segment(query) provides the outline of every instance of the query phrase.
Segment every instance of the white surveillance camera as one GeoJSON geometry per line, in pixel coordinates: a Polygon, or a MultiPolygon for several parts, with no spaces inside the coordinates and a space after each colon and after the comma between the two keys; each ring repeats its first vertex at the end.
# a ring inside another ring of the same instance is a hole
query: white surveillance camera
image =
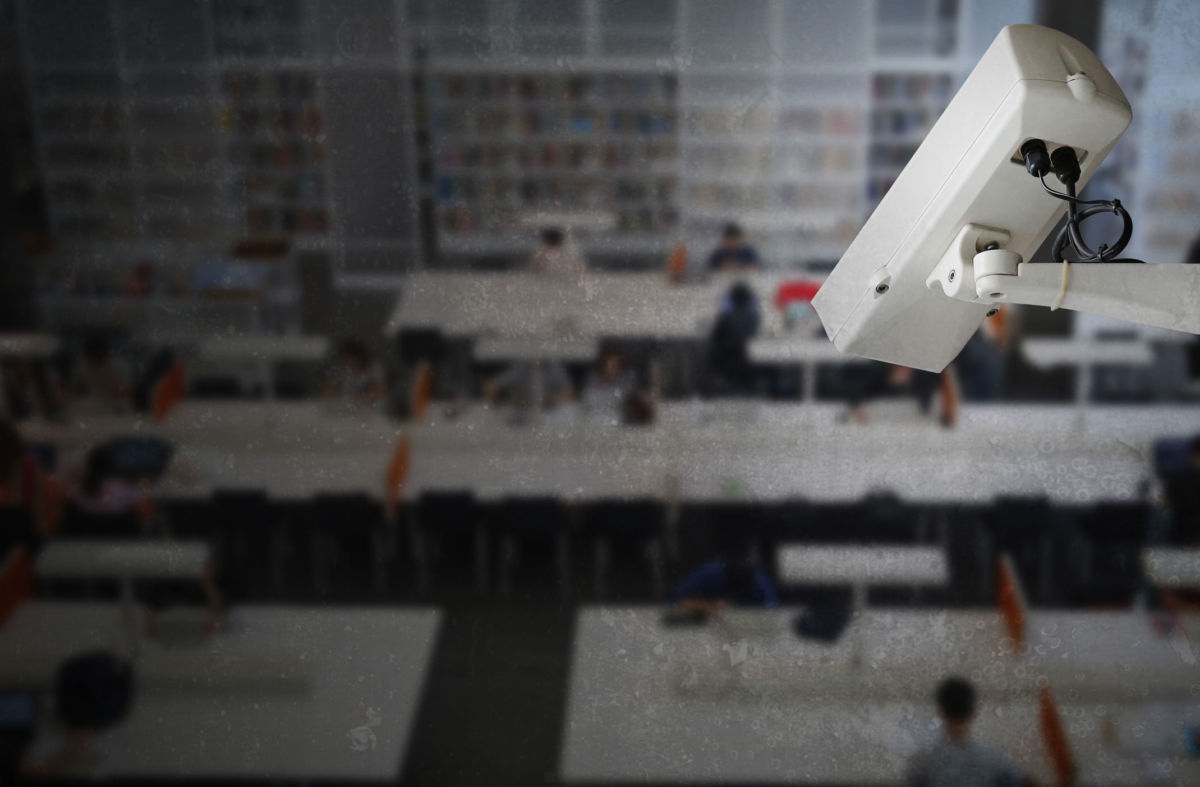
{"type": "MultiPolygon", "coordinates": [[[[1102,246],[1092,262],[1026,262],[1066,210],[1069,199],[1051,194],[1037,176],[1065,185],[1070,199],[1087,182],[1132,120],[1130,107],[1117,83],[1091,51],[1064,33],[1036,25],[1016,25],[1002,29],[813,299],[813,305],[834,345],[843,352],[924,370],[939,371],[952,361],[988,314],[1002,303],[1032,304],[1083,311],[1200,334],[1200,265],[1111,262],[1115,255],[1102,246]]],[[[1127,229],[1115,250],[1125,245],[1131,225],[1118,202],[1082,210],[1124,214],[1127,229]]],[[[1072,212],[1091,204],[1075,200],[1072,212]]]]}

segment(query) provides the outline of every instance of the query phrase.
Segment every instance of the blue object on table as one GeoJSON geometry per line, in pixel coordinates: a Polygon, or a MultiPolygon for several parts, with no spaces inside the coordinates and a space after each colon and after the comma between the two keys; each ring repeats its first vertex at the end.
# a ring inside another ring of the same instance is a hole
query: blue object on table
{"type": "Polygon", "coordinates": [[[149,437],[121,437],[111,439],[100,448],[108,454],[109,466],[116,475],[131,480],[147,477],[158,479],[165,471],[173,452],[172,446],[161,439],[149,437]]]}

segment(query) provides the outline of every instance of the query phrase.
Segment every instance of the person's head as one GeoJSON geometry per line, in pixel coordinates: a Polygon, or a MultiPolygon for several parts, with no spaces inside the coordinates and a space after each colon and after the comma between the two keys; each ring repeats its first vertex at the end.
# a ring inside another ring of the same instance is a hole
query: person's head
{"type": "Polygon", "coordinates": [[[7,483],[16,475],[26,450],[24,442],[15,428],[9,421],[0,419],[0,483],[7,483]]]}
{"type": "Polygon", "coordinates": [[[965,738],[975,714],[976,704],[976,692],[971,683],[961,677],[951,677],[942,681],[936,692],[936,700],[939,714],[950,738],[965,738]]]}
{"type": "Polygon", "coordinates": [[[744,241],[744,234],[741,227],[734,223],[729,223],[724,228],[722,234],[722,244],[725,248],[732,249],[740,248],[744,241]]]}
{"type": "Polygon", "coordinates": [[[561,247],[564,241],[564,235],[561,229],[554,227],[549,227],[542,230],[541,235],[541,241],[544,246],[549,249],[557,249],[561,247]]]}
{"type": "Polygon", "coordinates": [[[596,367],[598,375],[604,380],[616,380],[625,369],[625,359],[623,354],[617,349],[611,347],[601,348],[597,358],[596,367]]]}
{"type": "Polygon", "coordinates": [[[1190,438],[1188,442],[1188,453],[1193,467],[1200,470],[1200,433],[1190,438]]]}
{"type": "Polygon", "coordinates": [[[111,348],[109,342],[104,336],[97,335],[89,337],[84,343],[83,348],[83,356],[86,362],[91,366],[98,367],[107,364],[111,357],[111,348]]]}
{"type": "Polygon", "coordinates": [[[365,370],[371,362],[371,354],[365,342],[357,339],[346,339],[338,344],[337,355],[339,364],[344,368],[350,371],[357,372],[365,370]]]}

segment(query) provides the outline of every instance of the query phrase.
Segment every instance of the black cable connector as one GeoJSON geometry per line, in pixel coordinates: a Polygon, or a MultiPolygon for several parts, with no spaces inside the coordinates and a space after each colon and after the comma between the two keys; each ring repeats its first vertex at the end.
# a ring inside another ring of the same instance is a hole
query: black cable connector
{"type": "MultiPolygon", "coordinates": [[[[1064,261],[1066,248],[1069,244],[1075,252],[1075,262],[1099,262],[1114,261],[1127,245],[1132,235],[1132,219],[1119,200],[1080,200],[1076,195],[1076,184],[1081,176],[1081,169],[1074,149],[1063,145],[1047,155],[1044,141],[1034,139],[1024,143],[1020,150],[1028,172],[1039,179],[1046,194],[1067,202],[1067,221],[1053,243],[1054,262],[1064,261]],[[1081,223],[1092,216],[1112,212],[1123,220],[1122,234],[1113,245],[1103,244],[1094,250],[1084,242],[1081,230],[1081,223]],[[1045,176],[1051,169],[1065,187],[1066,193],[1053,190],[1045,183],[1045,176]]],[[[1141,262],[1137,260],[1120,260],[1124,262],[1141,262]]]]}
{"type": "Polygon", "coordinates": [[[1025,142],[1020,149],[1020,153],[1024,161],[1025,166],[1030,175],[1041,178],[1050,172],[1052,168],[1050,157],[1044,142],[1039,139],[1032,139],[1025,142]]]}

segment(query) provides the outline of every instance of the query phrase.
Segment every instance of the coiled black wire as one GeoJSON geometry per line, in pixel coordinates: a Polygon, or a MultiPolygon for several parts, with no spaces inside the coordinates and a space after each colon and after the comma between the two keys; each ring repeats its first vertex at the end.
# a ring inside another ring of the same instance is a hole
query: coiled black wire
{"type": "Polygon", "coordinates": [[[1040,179],[1044,190],[1050,195],[1067,202],[1068,221],[1057,236],[1053,245],[1054,262],[1064,261],[1064,251],[1068,244],[1073,247],[1077,262],[1141,262],[1140,260],[1126,259],[1117,260],[1117,256],[1125,249],[1131,237],[1133,228],[1132,219],[1119,200],[1082,200],[1077,198],[1073,181],[1066,184],[1067,194],[1050,189],[1043,175],[1040,179]],[[1084,220],[1093,216],[1111,212],[1121,217],[1123,224],[1123,230],[1119,238],[1112,246],[1102,244],[1094,251],[1083,239],[1080,226],[1084,220]],[[1081,210],[1079,206],[1088,206],[1081,210]]]}

